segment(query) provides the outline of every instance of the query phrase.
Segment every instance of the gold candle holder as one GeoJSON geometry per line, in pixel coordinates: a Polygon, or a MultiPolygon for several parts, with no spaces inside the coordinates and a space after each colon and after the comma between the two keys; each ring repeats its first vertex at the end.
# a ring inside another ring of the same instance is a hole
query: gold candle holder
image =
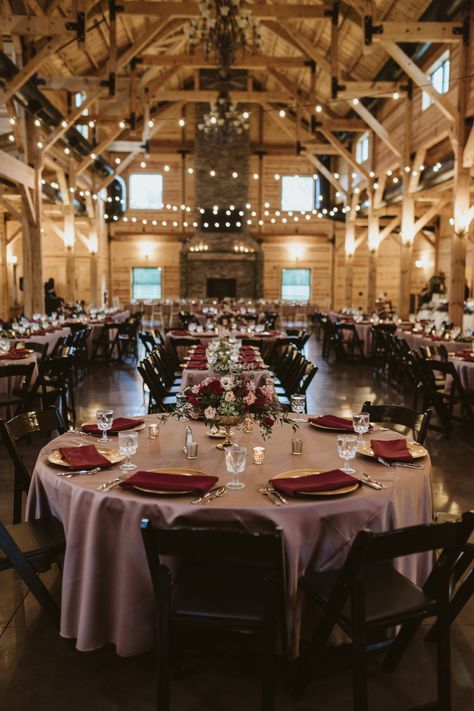
{"type": "Polygon", "coordinates": [[[159,430],[159,425],[155,423],[152,423],[148,425],[148,435],[149,439],[158,439],[160,431],[159,430]]]}
{"type": "Polygon", "coordinates": [[[251,433],[253,430],[254,423],[253,419],[250,415],[246,415],[244,419],[243,425],[243,429],[242,427],[244,433],[251,433]]]}
{"type": "Polygon", "coordinates": [[[265,447],[259,446],[255,446],[257,447],[253,447],[253,463],[259,465],[264,464],[265,458],[265,447]]]}

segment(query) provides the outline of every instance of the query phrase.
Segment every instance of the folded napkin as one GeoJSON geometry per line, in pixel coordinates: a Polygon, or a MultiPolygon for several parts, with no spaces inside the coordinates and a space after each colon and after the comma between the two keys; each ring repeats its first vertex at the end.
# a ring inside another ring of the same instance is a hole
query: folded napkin
{"type": "Polygon", "coordinates": [[[192,491],[201,494],[206,492],[214,486],[218,482],[218,477],[205,475],[196,475],[190,476],[160,472],[138,471],[119,485],[124,488],[132,488],[136,486],[141,486],[146,488],[174,492],[192,491]]]}
{"type": "Polygon", "coordinates": [[[371,446],[376,457],[380,457],[389,461],[412,461],[413,458],[407,447],[407,443],[405,439],[377,440],[371,439],[371,446]]]}
{"type": "Polygon", "coordinates": [[[206,362],[200,361],[192,361],[194,362],[189,362],[185,365],[187,369],[196,370],[207,370],[208,366],[206,362]]]}
{"type": "Polygon", "coordinates": [[[275,478],[270,480],[269,483],[280,492],[291,496],[297,493],[310,493],[327,491],[340,489],[355,483],[359,483],[357,479],[338,469],[312,474],[307,476],[287,478],[275,478]]]}
{"type": "Polygon", "coordinates": [[[463,356],[462,360],[466,362],[474,362],[474,354],[470,355],[463,356]]]}
{"type": "Polygon", "coordinates": [[[189,335],[189,330],[181,329],[175,329],[171,331],[172,335],[178,335],[182,336],[189,335]]]}
{"type": "Polygon", "coordinates": [[[308,417],[309,422],[325,427],[329,427],[339,429],[343,429],[353,433],[353,427],[352,420],[331,415],[323,415],[325,416],[313,417],[308,417]]]}
{"type": "MultiPolygon", "coordinates": [[[[127,430],[140,425],[143,424],[144,420],[136,420],[128,418],[122,418],[120,417],[113,420],[112,427],[108,432],[111,434],[121,431],[127,430]]],[[[81,427],[82,431],[87,433],[100,435],[102,432],[97,426],[96,424],[86,424],[81,427]]]]}
{"type": "Polygon", "coordinates": [[[92,469],[97,467],[106,468],[112,466],[112,463],[105,457],[99,453],[95,445],[88,445],[84,446],[59,447],[59,451],[71,470],[82,469],[92,469]]]}
{"type": "Polygon", "coordinates": [[[5,360],[14,360],[26,358],[24,357],[28,355],[28,351],[24,349],[13,349],[4,354],[0,355],[0,359],[5,360]]]}

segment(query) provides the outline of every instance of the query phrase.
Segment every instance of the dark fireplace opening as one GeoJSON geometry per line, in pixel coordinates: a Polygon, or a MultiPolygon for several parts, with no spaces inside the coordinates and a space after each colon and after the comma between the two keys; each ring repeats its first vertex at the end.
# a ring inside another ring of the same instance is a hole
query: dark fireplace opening
{"type": "Polygon", "coordinates": [[[207,278],[207,298],[216,298],[220,299],[225,298],[235,298],[237,294],[237,280],[234,278],[207,278]]]}

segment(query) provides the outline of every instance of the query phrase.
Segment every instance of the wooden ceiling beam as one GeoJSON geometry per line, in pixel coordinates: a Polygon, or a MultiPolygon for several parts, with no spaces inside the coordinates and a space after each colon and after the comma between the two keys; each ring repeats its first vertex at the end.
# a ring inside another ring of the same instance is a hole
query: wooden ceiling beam
{"type": "Polygon", "coordinates": [[[76,36],[76,31],[75,27],[71,29],[71,25],[76,25],[76,15],[50,17],[42,16],[2,14],[0,17],[0,26],[3,34],[7,34],[23,36],[50,37],[57,36],[61,36],[63,40],[70,36],[76,36]]]}
{"type": "Polygon", "coordinates": [[[410,21],[403,22],[397,21],[385,21],[377,26],[377,33],[372,34],[371,38],[374,43],[378,43],[388,41],[410,43],[428,42],[433,43],[455,43],[463,40],[463,26],[458,22],[436,22],[424,21],[420,22],[410,21]]]}
{"type": "MultiPolygon", "coordinates": [[[[203,102],[205,103],[215,101],[217,94],[217,90],[165,90],[154,92],[155,100],[165,102],[203,102]]],[[[283,104],[287,104],[291,103],[291,98],[288,93],[284,92],[260,91],[235,91],[231,90],[229,94],[232,100],[243,103],[252,103],[269,102],[283,104]]]]}
{"type": "Polygon", "coordinates": [[[401,224],[401,216],[397,216],[392,218],[390,222],[379,232],[378,238],[378,242],[379,246],[393,231],[395,229],[401,224]]]}
{"type": "Polygon", "coordinates": [[[346,81],[338,87],[337,97],[343,99],[349,99],[366,97],[383,98],[391,97],[395,91],[401,96],[406,96],[406,83],[402,82],[380,81],[346,81]]]}
{"type": "MultiPolygon", "coordinates": [[[[182,54],[178,55],[162,54],[145,54],[138,58],[141,65],[164,66],[188,66],[198,68],[214,68],[218,66],[216,61],[205,57],[204,53],[198,53],[194,54],[182,54]]],[[[239,58],[233,63],[232,67],[236,69],[246,68],[250,69],[283,68],[302,68],[308,65],[308,60],[305,56],[295,57],[274,57],[266,55],[252,54],[239,58]]]]}
{"type": "Polygon", "coordinates": [[[335,189],[346,197],[348,196],[348,192],[342,185],[334,176],[331,172],[314,154],[309,151],[303,151],[302,155],[304,155],[313,166],[332,184],[335,189]]]}
{"type": "MultiPolygon", "coordinates": [[[[282,3],[278,4],[262,3],[252,3],[250,7],[252,17],[256,19],[292,18],[305,19],[326,19],[333,3],[319,4],[298,4],[282,3]]],[[[167,14],[167,15],[183,19],[200,17],[199,2],[151,2],[144,0],[135,0],[123,2],[121,12],[128,15],[151,16],[167,14]]]]}
{"type": "Polygon", "coordinates": [[[29,188],[34,189],[35,185],[35,172],[33,168],[9,154],[2,150],[0,150],[0,176],[3,178],[29,188]]]}
{"type": "Polygon", "coordinates": [[[318,130],[339,152],[342,157],[352,166],[354,170],[358,172],[369,182],[369,175],[367,170],[362,165],[358,164],[355,158],[352,154],[333,133],[333,132],[327,129],[319,127],[318,130]]]}
{"type": "Polygon", "coordinates": [[[70,129],[80,116],[82,116],[84,112],[99,96],[102,90],[99,88],[88,94],[82,104],[65,117],[62,121],[47,137],[44,142],[44,151],[48,150],[70,129]]]}
{"type": "Polygon", "coordinates": [[[387,40],[382,40],[381,44],[386,51],[403,70],[413,81],[416,85],[424,90],[429,95],[433,102],[437,107],[449,121],[455,123],[458,119],[458,113],[447,97],[443,94],[439,93],[431,84],[430,77],[424,73],[406,53],[395,43],[387,40]]]}
{"type": "Polygon", "coordinates": [[[430,207],[426,210],[424,214],[415,221],[413,228],[413,232],[414,236],[419,232],[436,217],[441,209],[447,204],[448,198],[443,197],[438,200],[430,207]]]}
{"type": "Polygon", "coordinates": [[[330,75],[331,73],[331,63],[325,57],[312,43],[306,36],[289,23],[284,21],[274,22],[266,20],[263,24],[278,35],[284,38],[289,37],[299,48],[303,52],[311,59],[325,72],[330,75]]]}
{"type": "Polygon", "coordinates": [[[362,119],[367,125],[388,147],[401,161],[403,158],[403,151],[392,138],[387,130],[369,110],[361,103],[357,102],[358,103],[351,103],[351,107],[362,119]]]}

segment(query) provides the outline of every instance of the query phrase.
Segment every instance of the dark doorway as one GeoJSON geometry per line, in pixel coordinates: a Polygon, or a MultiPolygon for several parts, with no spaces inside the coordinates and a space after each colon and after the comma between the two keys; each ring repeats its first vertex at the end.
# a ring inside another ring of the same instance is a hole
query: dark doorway
{"type": "Polygon", "coordinates": [[[236,296],[236,278],[207,278],[207,297],[212,298],[217,298],[221,299],[226,297],[235,298],[236,296]]]}

